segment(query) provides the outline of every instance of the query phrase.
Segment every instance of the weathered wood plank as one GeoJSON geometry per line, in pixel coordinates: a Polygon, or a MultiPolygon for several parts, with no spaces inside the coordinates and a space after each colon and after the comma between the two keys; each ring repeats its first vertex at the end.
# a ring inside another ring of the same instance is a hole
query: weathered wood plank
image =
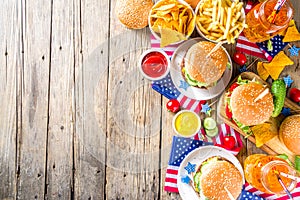
{"type": "Polygon", "coordinates": [[[76,15],[75,22],[75,37],[78,38],[75,42],[75,66],[76,84],[75,89],[76,119],[75,117],[76,126],[74,147],[75,149],[75,199],[105,199],[105,167],[106,155],[105,151],[106,141],[107,122],[106,118],[107,96],[107,87],[109,44],[109,1],[87,0],[77,0],[75,6],[76,15]]]}
{"type": "Polygon", "coordinates": [[[44,198],[45,182],[46,152],[47,131],[48,103],[49,72],[50,54],[50,50],[51,6],[51,1],[22,1],[22,32],[24,47],[24,63],[21,74],[22,76],[22,93],[21,128],[22,132],[18,136],[20,142],[19,151],[19,166],[20,172],[19,176],[17,197],[20,199],[40,199],[44,198]]]}
{"type": "Polygon", "coordinates": [[[117,21],[114,10],[115,1],[112,1],[111,20],[111,34],[109,64],[108,107],[108,129],[107,144],[106,197],[108,199],[159,199],[160,177],[159,169],[160,167],[160,143],[161,97],[154,92],[150,86],[150,82],[144,79],[138,71],[137,65],[140,55],[145,49],[150,47],[149,29],[135,30],[129,30],[125,28],[117,21]]]}
{"type": "Polygon", "coordinates": [[[46,190],[48,199],[71,199],[73,186],[73,142],[75,110],[74,101],[74,28],[74,0],[66,0],[62,1],[58,0],[57,1],[53,1],[52,10],[51,54],[49,100],[49,113],[48,132],[47,155],[47,186],[46,190]]]}
{"type": "Polygon", "coordinates": [[[17,121],[17,110],[20,104],[19,98],[17,101],[17,95],[19,95],[20,89],[18,84],[20,83],[18,72],[20,69],[22,60],[20,48],[21,42],[21,5],[19,1],[9,2],[11,1],[3,1],[0,8],[0,26],[2,29],[0,32],[0,81],[1,79],[0,94],[1,98],[0,103],[0,178],[0,199],[15,199],[17,194],[16,186],[17,180],[17,121]]]}

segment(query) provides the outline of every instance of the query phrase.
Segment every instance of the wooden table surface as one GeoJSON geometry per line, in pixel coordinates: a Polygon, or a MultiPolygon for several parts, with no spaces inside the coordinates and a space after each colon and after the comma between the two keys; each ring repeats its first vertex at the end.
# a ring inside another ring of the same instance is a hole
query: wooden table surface
{"type": "MultiPolygon", "coordinates": [[[[171,146],[171,140],[174,133],[171,126],[172,114],[167,112],[165,104],[168,100],[150,88],[150,81],[144,79],[138,71],[137,64],[140,54],[150,47],[150,33],[148,27],[141,30],[130,30],[123,27],[116,18],[114,10],[116,0],[111,1],[89,0],[39,0],[19,1],[3,0],[0,9],[0,78],[1,82],[0,91],[0,199],[120,199],[130,200],[135,199],[180,199],[179,195],[168,193],[163,190],[165,174],[171,146]]],[[[282,75],[290,74],[295,82],[293,86],[300,88],[300,80],[299,57],[292,57],[295,65],[287,67],[282,75]]],[[[244,146],[238,157],[241,162],[247,155],[261,151],[245,139],[244,146]]],[[[295,19],[299,29],[300,25],[299,4],[297,0],[292,0],[295,8],[295,19]]],[[[231,54],[234,50],[234,45],[225,45],[231,54]]],[[[293,42],[296,46],[300,47],[300,42],[293,42]]],[[[237,70],[235,64],[235,75],[237,70]]]]}

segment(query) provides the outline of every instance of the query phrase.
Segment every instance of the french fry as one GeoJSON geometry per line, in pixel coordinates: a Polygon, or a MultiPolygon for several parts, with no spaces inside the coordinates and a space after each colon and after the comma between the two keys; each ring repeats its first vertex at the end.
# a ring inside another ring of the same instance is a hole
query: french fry
{"type": "Polygon", "coordinates": [[[234,43],[234,41],[238,36],[244,27],[246,27],[245,22],[245,16],[243,8],[243,2],[239,2],[239,0],[203,0],[199,6],[196,14],[197,18],[196,19],[197,23],[196,24],[199,30],[209,39],[213,40],[217,42],[227,40],[227,43],[234,43]],[[211,38],[217,38],[215,40],[211,38]]]}

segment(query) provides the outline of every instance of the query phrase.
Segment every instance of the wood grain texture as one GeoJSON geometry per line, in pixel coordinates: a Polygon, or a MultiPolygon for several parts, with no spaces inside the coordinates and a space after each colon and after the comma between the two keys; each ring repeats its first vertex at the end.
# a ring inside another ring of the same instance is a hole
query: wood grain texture
{"type": "Polygon", "coordinates": [[[48,134],[47,147],[47,163],[46,190],[48,199],[70,199],[72,195],[73,183],[73,142],[75,110],[74,105],[74,31],[73,27],[74,21],[74,0],[68,0],[62,1],[58,0],[56,1],[52,1],[51,36],[51,46],[50,75],[49,79],[50,83],[49,92],[48,134]],[[62,21],[59,19],[65,19],[62,21]]]}
{"type": "Polygon", "coordinates": [[[110,3],[108,0],[104,1],[92,0],[85,0],[81,1],[75,1],[75,65],[75,104],[76,108],[74,150],[75,148],[74,159],[74,177],[75,181],[74,190],[74,195],[75,199],[105,199],[106,168],[105,170],[106,154],[105,150],[106,144],[107,120],[106,116],[107,108],[107,79],[108,73],[109,41],[109,23],[110,3]]]}
{"type": "Polygon", "coordinates": [[[15,199],[17,195],[17,190],[16,186],[17,180],[17,131],[18,131],[17,110],[20,106],[20,99],[17,100],[20,90],[19,86],[20,82],[18,74],[22,60],[20,48],[21,40],[21,28],[20,30],[21,15],[20,2],[3,1],[0,8],[0,27],[4,27],[0,32],[0,78],[1,82],[0,89],[0,94],[1,98],[0,103],[0,178],[0,199],[15,199]]]}
{"type": "Polygon", "coordinates": [[[50,48],[51,20],[51,2],[47,1],[21,1],[22,25],[21,23],[23,42],[23,59],[21,75],[22,86],[21,90],[22,94],[21,99],[21,131],[18,135],[20,144],[18,149],[19,159],[18,165],[19,171],[17,197],[21,199],[41,199],[45,197],[46,155],[46,149],[48,121],[48,100],[49,78],[50,48]]]}
{"type": "MultiPolygon", "coordinates": [[[[150,47],[150,32],[148,27],[140,30],[131,30],[124,27],[115,16],[115,1],[83,0],[44,1],[24,0],[11,1],[3,0],[0,9],[0,97],[0,199],[106,199],[110,200],[121,199],[181,199],[178,194],[163,191],[166,169],[170,152],[172,138],[175,134],[170,126],[173,114],[166,111],[165,106],[167,99],[150,88],[151,82],[144,79],[138,71],[138,60],[141,53],[150,47]]],[[[290,57],[296,64],[286,67],[281,76],[291,75],[294,81],[292,87],[300,87],[299,57],[290,57]]],[[[265,153],[249,140],[243,139],[244,146],[237,158],[242,162],[249,155],[256,153],[265,153]]],[[[291,0],[295,8],[294,18],[299,29],[300,21],[299,5],[297,0],[291,0]]],[[[234,45],[224,45],[231,55],[235,52],[234,45]]],[[[233,78],[239,74],[239,66],[234,63],[233,78]]],[[[217,104],[214,104],[213,116],[217,118],[217,104]]],[[[292,45],[300,46],[300,42],[293,42],[292,45]]],[[[290,55],[286,46],[285,52],[290,55]]],[[[193,36],[198,36],[195,30],[193,36]]],[[[254,66],[250,71],[256,71],[254,66]]],[[[248,60],[255,60],[253,56],[248,60]]],[[[223,121],[218,119],[219,124],[223,121]]]]}

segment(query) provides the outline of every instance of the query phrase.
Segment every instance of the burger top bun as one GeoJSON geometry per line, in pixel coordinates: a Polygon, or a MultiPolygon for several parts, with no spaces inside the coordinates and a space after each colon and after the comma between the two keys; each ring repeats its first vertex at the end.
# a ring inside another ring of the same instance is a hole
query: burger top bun
{"type": "Polygon", "coordinates": [[[236,200],[241,192],[243,185],[243,179],[241,174],[237,168],[234,165],[227,161],[218,161],[212,165],[202,173],[200,181],[201,189],[201,191],[205,197],[209,199],[224,200],[230,200],[230,199],[224,187],[226,187],[230,192],[236,200]]]}
{"type": "Polygon", "coordinates": [[[250,83],[238,86],[232,93],[230,102],[230,106],[232,110],[233,118],[245,125],[250,126],[264,123],[266,121],[271,117],[274,107],[272,94],[269,91],[263,98],[258,100],[255,103],[254,100],[266,89],[262,84],[251,82],[250,83]]]}
{"type": "Polygon", "coordinates": [[[280,140],[284,143],[287,148],[293,152],[298,155],[300,154],[300,115],[291,115],[293,116],[288,116],[282,123],[280,127],[279,134],[280,140]]]}
{"type": "Polygon", "coordinates": [[[154,4],[151,0],[117,0],[116,6],[115,8],[116,14],[120,22],[126,26],[127,27],[133,29],[140,29],[146,27],[148,24],[148,16],[151,9],[154,4]]]}
{"type": "Polygon", "coordinates": [[[214,48],[216,44],[211,42],[205,41],[200,41],[189,48],[186,54],[185,59],[185,68],[190,76],[195,80],[205,83],[210,84],[215,82],[219,80],[222,76],[226,68],[227,62],[228,62],[228,58],[225,52],[221,47],[212,53],[211,52],[210,58],[206,59],[206,55],[214,48]]]}
{"type": "Polygon", "coordinates": [[[198,3],[199,3],[200,0],[184,0],[189,4],[190,4],[193,9],[195,9],[196,8],[198,3]]]}

